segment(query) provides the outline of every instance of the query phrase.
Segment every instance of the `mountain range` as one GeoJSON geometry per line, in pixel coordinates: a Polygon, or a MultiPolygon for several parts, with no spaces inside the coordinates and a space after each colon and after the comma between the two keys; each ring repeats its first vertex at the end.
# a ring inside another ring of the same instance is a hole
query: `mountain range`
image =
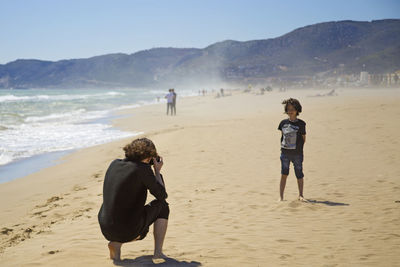
{"type": "Polygon", "coordinates": [[[339,74],[357,74],[361,71],[378,74],[400,70],[400,19],[386,19],[367,22],[353,21],[340,21],[320,23],[299,28],[277,38],[246,41],[238,41],[228,40],[216,43],[201,49],[197,48],[155,48],[130,54],[117,53],[104,55],[83,59],[75,59],[55,61],[48,61],[29,59],[19,59],[0,66],[0,88],[71,88],[94,87],[171,87],[192,85],[201,86],[209,86],[221,83],[236,84],[259,83],[273,79],[287,80],[306,79],[321,73],[339,74]]]}

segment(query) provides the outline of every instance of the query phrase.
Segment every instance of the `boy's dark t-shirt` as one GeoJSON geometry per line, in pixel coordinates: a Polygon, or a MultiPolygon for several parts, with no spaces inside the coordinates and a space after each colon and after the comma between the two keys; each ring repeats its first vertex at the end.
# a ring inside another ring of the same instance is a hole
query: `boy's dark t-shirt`
{"type": "Polygon", "coordinates": [[[306,124],[302,119],[297,119],[294,121],[290,121],[289,119],[285,119],[280,122],[278,129],[282,132],[281,141],[281,149],[282,153],[287,154],[303,154],[304,138],[301,136],[306,134],[306,124]]]}

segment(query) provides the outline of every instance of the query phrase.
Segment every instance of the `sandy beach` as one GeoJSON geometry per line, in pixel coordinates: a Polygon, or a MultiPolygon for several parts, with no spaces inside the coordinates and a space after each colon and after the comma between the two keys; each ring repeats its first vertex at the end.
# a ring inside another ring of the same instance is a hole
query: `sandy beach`
{"type": "MultiPolygon", "coordinates": [[[[155,143],[165,162],[162,172],[166,183],[171,211],[164,251],[170,258],[159,266],[400,266],[400,144],[398,139],[400,111],[400,90],[390,89],[339,89],[338,96],[324,97],[309,97],[324,91],[296,90],[259,95],[234,92],[232,96],[217,98],[210,96],[178,99],[177,117],[166,117],[164,104],[150,105],[121,112],[122,116],[114,121],[115,126],[126,131],[141,131],[155,143]],[[278,203],[280,174],[280,133],[277,129],[279,122],[286,117],[280,101],[290,97],[298,98],[304,107],[300,118],[307,122],[307,140],[304,150],[305,196],[311,203],[297,202],[297,185],[293,169],[290,170],[285,193],[286,201],[278,203]]],[[[113,159],[123,157],[122,147],[133,138],[129,138],[80,150],[62,158],[60,163],[25,177],[0,185],[0,266],[114,266],[108,256],[107,242],[101,233],[96,216],[102,202],[102,184],[107,167],[113,159]]],[[[153,238],[150,233],[145,240],[122,245],[122,266],[152,266],[153,238]]]]}

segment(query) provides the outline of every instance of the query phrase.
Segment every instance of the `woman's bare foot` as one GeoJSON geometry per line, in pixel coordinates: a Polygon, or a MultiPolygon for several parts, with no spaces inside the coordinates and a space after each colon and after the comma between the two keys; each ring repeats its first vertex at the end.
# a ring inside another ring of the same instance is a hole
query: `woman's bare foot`
{"type": "Polygon", "coordinates": [[[110,252],[110,259],[115,260],[120,260],[121,250],[122,243],[112,241],[108,243],[108,247],[110,252]]]}

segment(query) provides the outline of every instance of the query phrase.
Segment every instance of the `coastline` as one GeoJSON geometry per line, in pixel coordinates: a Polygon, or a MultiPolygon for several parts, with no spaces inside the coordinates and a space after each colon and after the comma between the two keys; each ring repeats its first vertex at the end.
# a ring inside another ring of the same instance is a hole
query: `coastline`
{"type": "MultiPolygon", "coordinates": [[[[0,165],[0,184],[8,182],[34,173],[46,168],[59,164],[62,160],[63,157],[76,151],[96,145],[86,146],[82,144],[81,147],[65,150],[45,152],[40,154],[33,155],[26,158],[20,158],[4,165],[0,165]]],[[[109,125],[116,130],[121,130],[113,124],[113,121],[118,118],[122,118],[127,115],[118,114],[120,111],[125,109],[116,109],[109,112],[106,117],[101,117],[89,120],[84,124],[94,124],[99,123],[109,125]]],[[[132,111],[143,106],[150,106],[160,104],[155,102],[149,102],[137,101],[139,102],[143,102],[143,104],[137,104],[137,107],[125,108],[132,111]]],[[[134,132],[129,131],[129,134],[132,134],[132,138],[143,133],[140,131],[134,132]]],[[[112,140],[101,144],[105,144],[125,138],[124,137],[112,140]]]]}
{"type": "MultiPolygon", "coordinates": [[[[37,163],[34,171],[50,166],[47,161],[51,159],[51,155],[55,155],[62,151],[79,149],[120,139],[137,133],[125,133],[112,126],[112,120],[117,117],[116,113],[120,110],[134,108],[146,105],[152,105],[157,103],[156,96],[157,90],[146,91],[138,88],[130,90],[113,90],[107,89],[91,91],[80,89],[70,91],[64,90],[48,90],[33,89],[23,90],[17,93],[13,93],[9,91],[0,91],[0,96],[3,109],[0,128],[1,135],[4,139],[0,159],[0,180],[5,181],[13,179],[19,176],[19,169],[33,169],[28,164],[32,161],[37,163]],[[9,173],[13,177],[3,176],[9,173]],[[27,167],[23,167],[26,161],[27,167]]],[[[191,95],[193,92],[183,91],[182,96],[191,95]]]]}
{"type": "MultiPolygon", "coordinates": [[[[62,161],[62,157],[76,151],[96,145],[85,146],[83,143],[81,146],[65,150],[61,150],[51,151],[33,155],[28,157],[18,158],[4,165],[0,165],[0,184],[29,175],[48,167],[58,164],[62,161]]],[[[89,125],[98,123],[111,126],[111,130],[122,130],[113,124],[113,121],[118,118],[123,118],[124,116],[128,116],[138,108],[146,106],[150,106],[164,104],[163,101],[150,100],[137,100],[133,105],[124,105],[121,107],[114,108],[110,110],[99,110],[99,112],[105,112],[106,116],[91,119],[83,123],[89,125]],[[129,115],[123,115],[125,110],[129,110],[132,112],[125,113],[129,115]]],[[[132,131],[128,129],[125,134],[132,134],[131,138],[144,133],[140,129],[137,131],[132,131]]],[[[185,91],[180,98],[197,97],[191,92],[185,91]]],[[[125,138],[126,137],[120,137],[113,140],[104,142],[99,144],[105,144],[125,138]]],[[[110,91],[106,92],[110,94],[110,91]]]]}
{"type": "Polygon", "coordinates": [[[6,183],[11,181],[34,173],[46,168],[53,166],[59,162],[62,157],[76,150],[65,150],[63,151],[59,151],[51,152],[35,155],[31,157],[17,160],[0,167],[0,184],[6,183]]]}
{"type": "MultiPolygon", "coordinates": [[[[92,147],[92,146],[83,146],[79,148],[70,149],[66,150],[54,151],[38,154],[25,158],[21,158],[6,164],[0,166],[0,184],[6,183],[16,179],[19,179],[29,175],[33,174],[42,170],[61,163],[64,157],[79,150],[92,147]]],[[[101,123],[112,126],[113,129],[118,130],[118,128],[113,126],[113,121],[114,119],[123,117],[123,115],[119,115],[115,112],[109,115],[109,116],[92,120],[87,122],[87,124],[101,123]]],[[[141,132],[129,132],[133,137],[142,134],[141,132]]],[[[112,142],[120,140],[117,137],[117,139],[103,143],[98,145],[106,144],[112,142]]]]}
{"type": "MultiPolygon", "coordinates": [[[[400,246],[398,239],[400,222],[396,215],[397,205],[392,198],[400,192],[400,184],[395,175],[400,169],[394,165],[399,159],[399,150],[387,140],[399,128],[388,123],[400,115],[400,109],[394,105],[400,98],[399,91],[346,91],[341,89],[338,97],[307,98],[314,90],[300,91],[274,92],[259,96],[236,92],[230,97],[216,98],[212,96],[183,98],[177,103],[177,117],[166,116],[164,103],[117,112],[125,117],[113,119],[113,126],[123,130],[142,131],[155,142],[159,152],[166,160],[164,170],[172,208],[170,224],[165,246],[166,252],[176,260],[194,264],[198,262],[206,266],[224,266],[232,264],[249,265],[271,263],[275,265],[320,262],[340,265],[346,263],[369,265],[391,264],[400,260],[393,251],[400,246]],[[305,196],[314,199],[315,203],[305,205],[295,201],[296,191],[292,172],[288,180],[286,202],[276,203],[279,172],[279,134],[276,129],[280,119],[284,118],[280,101],[290,96],[299,97],[304,109],[302,116],[308,124],[305,166],[306,177],[305,196]],[[356,119],[362,116],[374,123],[365,125],[356,119]],[[295,227],[295,222],[302,224],[301,230],[295,227]],[[374,139],[380,146],[371,145],[374,139]],[[369,205],[372,196],[374,206],[369,205]]],[[[96,215],[101,202],[102,179],[111,159],[123,156],[121,147],[133,138],[126,138],[108,143],[78,150],[61,158],[61,163],[24,177],[0,185],[1,226],[12,230],[2,234],[0,258],[0,265],[54,264],[110,266],[105,247],[106,242],[98,228],[96,215]]],[[[148,237],[144,241],[127,244],[123,251],[123,258],[135,259],[140,256],[151,254],[152,238],[148,237]]]]}

